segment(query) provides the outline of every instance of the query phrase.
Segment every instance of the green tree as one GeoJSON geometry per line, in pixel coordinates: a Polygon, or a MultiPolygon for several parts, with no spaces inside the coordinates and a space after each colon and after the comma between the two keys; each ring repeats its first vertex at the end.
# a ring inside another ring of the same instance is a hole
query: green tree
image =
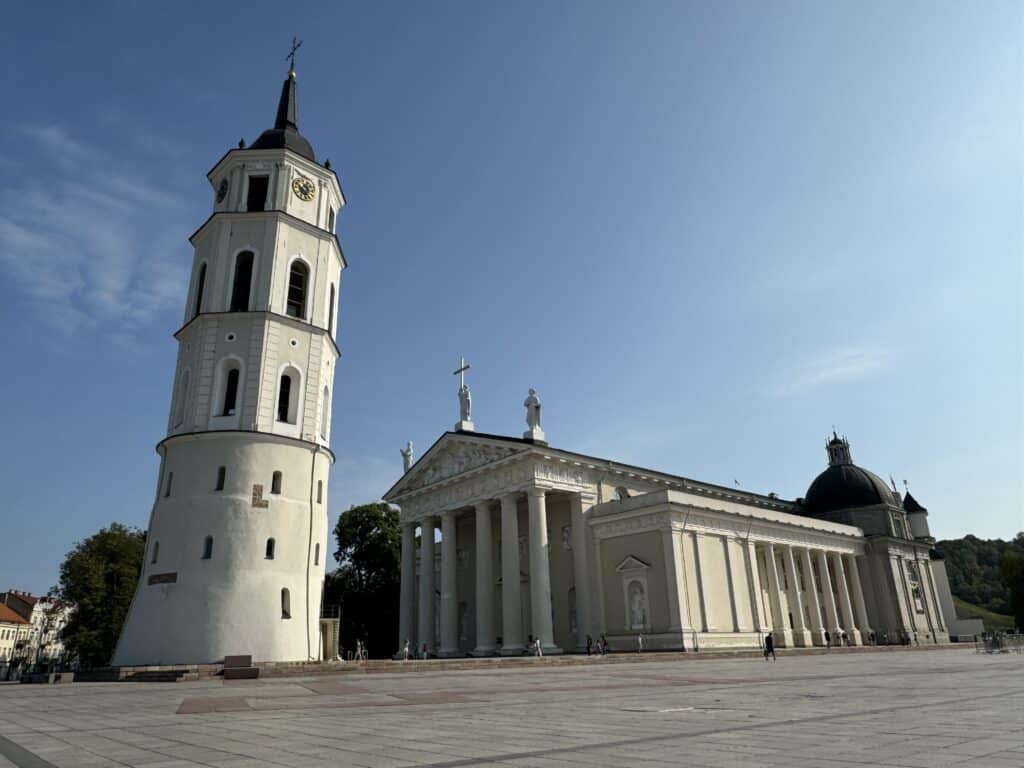
{"type": "Polygon", "coordinates": [[[398,609],[400,586],[400,536],[399,513],[383,502],[352,507],[341,515],[334,531],[338,547],[334,556],[339,565],[338,569],[327,576],[325,587],[325,605],[340,605],[340,645],[347,650],[354,649],[356,640],[364,640],[370,656],[384,658],[395,652],[398,632],[398,609]]]}
{"type": "Polygon", "coordinates": [[[1017,627],[1024,628],[1024,533],[1019,533],[1015,540],[1016,548],[1006,552],[1002,555],[999,565],[1000,575],[1010,595],[1010,600],[1013,616],[1017,627]]]}
{"type": "Polygon", "coordinates": [[[61,565],[59,583],[50,593],[75,607],[61,635],[70,657],[76,656],[84,667],[104,666],[110,662],[140,574],[145,548],[145,532],[117,523],[113,523],[92,536],[75,544],[61,565]]]}

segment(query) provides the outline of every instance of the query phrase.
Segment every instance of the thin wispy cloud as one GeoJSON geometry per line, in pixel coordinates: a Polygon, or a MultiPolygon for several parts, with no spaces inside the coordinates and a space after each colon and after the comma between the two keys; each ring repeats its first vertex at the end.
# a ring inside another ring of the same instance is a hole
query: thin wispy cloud
{"type": "Polygon", "coordinates": [[[13,182],[0,191],[0,270],[39,311],[40,316],[65,332],[100,329],[122,343],[130,343],[137,330],[159,313],[180,307],[188,273],[180,252],[189,225],[185,200],[163,186],[164,180],[125,164],[131,160],[112,156],[56,125],[19,127],[33,151],[30,157],[3,157],[6,165],[32,162],[33,173],[11,174],[13,182]]]}
{"type": "Polygon", "coordinates": [[[890,364],[892,357],[891,351],[885,347],[866,346],[847,346],[829,350],[779,373],[776,383],[771,392],[775,396],[783,396],[806,393],[823,387],[837,385],[874,376],[885,370],[890,364]]]}

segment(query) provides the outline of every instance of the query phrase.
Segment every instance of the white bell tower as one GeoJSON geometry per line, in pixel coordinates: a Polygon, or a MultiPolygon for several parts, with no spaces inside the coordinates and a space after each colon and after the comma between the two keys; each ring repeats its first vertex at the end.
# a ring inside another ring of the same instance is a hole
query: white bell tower
{"type": "Polygon", "coordinates": [[[212,214],[190,238],[195,252],[183,326],[174,334],[179,346],[167,436],[157,446],[161,461],[157,493],[149,524],[144,566],[112,663],[126,665],[217,662],[226,655],[251,654],[255,661],[301,661],[321,658],[319,627],[322,585],[328,553],[327,500],[328,473],[334,458],[329,446],[334,370],[340,353],[335,341],[341,271],[347,266],[335,232],[335,220],[345,201],[336,175],[326,163],[317,163],[311,144],[298,132],[295,72],[291,70],[283,85],[274,127],[263,132],[253,145],[229,150],[207,175],[214,195],[212,214]]]}

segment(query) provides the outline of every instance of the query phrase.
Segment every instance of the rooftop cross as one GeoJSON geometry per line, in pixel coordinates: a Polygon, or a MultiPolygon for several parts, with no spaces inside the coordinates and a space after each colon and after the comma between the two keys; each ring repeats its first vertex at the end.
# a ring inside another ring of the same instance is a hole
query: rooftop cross
{"type": "Polygon", "coordinates": [[[297,38],[293,36],[290,52],[286,57],[290,62],[289,71],[290,73],[294,73],[295,65],[295,54],[298,49],[302,45],[302,41],[297,41],[297,38]]]}
{"type": "Polygon", "coordinates": [[[471,366],[465,362],[464,357],[460,356],[459,368],[453,372],[453,375],[460,375],[460,389],[465,388],[465,380],[464,378],[465,372],[471,368],[471,366]]]}

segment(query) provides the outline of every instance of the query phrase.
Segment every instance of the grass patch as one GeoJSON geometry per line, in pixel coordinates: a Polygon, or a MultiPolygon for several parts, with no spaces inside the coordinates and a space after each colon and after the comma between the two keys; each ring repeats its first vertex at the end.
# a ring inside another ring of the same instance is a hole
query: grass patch
{"type": "Polygon", "coordinates": [[[986,609],[967,602],[953,595],[953,600],[959,616],[972,616],[980,618],[983,620],[986,630],[991,631],[1014,629],[1014,621],[1013,617],[992,612],[986,609]]]}

